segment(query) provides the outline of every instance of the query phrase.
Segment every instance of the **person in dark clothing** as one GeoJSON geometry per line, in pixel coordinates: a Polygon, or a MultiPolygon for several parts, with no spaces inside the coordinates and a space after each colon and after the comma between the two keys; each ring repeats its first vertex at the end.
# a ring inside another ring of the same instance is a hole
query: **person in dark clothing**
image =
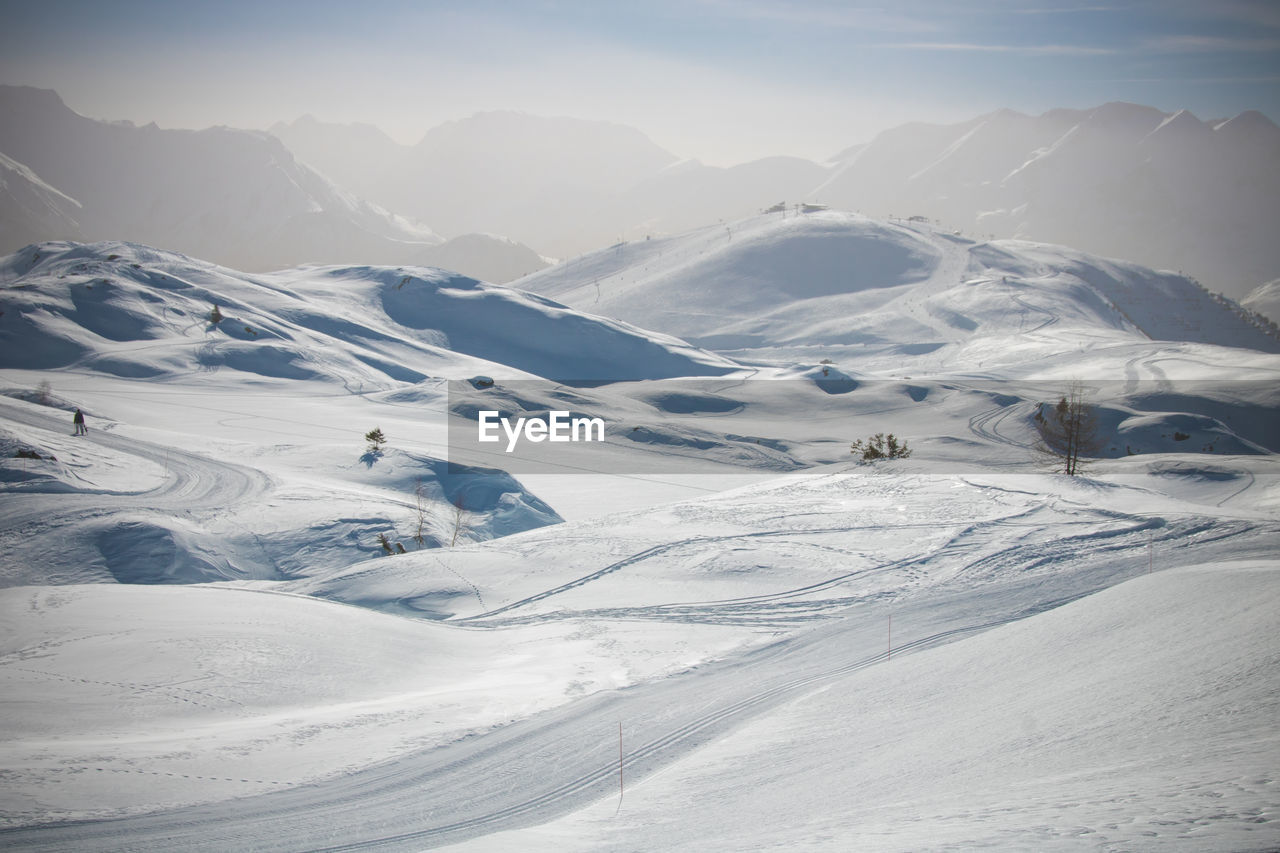
{"type": "Polygon", "coordinates": [[[87,429],[84,416],[81,410],[77,408],[74,415],[73,420],[75,427],[75,435],[83,435],[87,434],[87,429]]]}

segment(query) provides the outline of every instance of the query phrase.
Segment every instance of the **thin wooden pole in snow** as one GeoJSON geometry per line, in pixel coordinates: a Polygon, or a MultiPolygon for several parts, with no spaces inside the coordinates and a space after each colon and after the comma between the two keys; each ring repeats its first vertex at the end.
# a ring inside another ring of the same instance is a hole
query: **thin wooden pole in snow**
{"type": "Polygon", "coordinates": [[[615,816],[620,810],[624,794],[623,763],[623,750],[622,727],[621,720],[618,724],[619,760],[619,780],[620,792],[618,805],[615,816]]]}

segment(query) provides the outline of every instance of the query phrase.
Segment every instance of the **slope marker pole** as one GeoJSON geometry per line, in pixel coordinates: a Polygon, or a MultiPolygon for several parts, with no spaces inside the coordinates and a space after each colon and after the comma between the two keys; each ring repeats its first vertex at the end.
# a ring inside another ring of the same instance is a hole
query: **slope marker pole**
{"type": "Polygon", "coordinates": [[[624,794],[623,763],[623,743],[622,724],[619,720],[618,727],[619,759],[619,799],[617,809],[615,813],[615,817],[620,810],[624,794]]]}

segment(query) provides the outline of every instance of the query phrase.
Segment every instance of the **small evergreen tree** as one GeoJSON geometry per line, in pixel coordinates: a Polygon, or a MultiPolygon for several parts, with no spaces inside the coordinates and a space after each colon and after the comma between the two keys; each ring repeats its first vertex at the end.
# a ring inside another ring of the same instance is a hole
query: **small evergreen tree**
{"type": "Polygon", "coordinates": [[[212,325],[218,325],[224,318],[217,304],[215,304],[212,309],[209,315],[209,320],[212,325]]]}
{"type": "Polygon", "coordinates": [[[910,456],[911,452],[905,441],[901,441],[893,434],[878,433],[865,440],[856,440],[851,445],[851,454],[861,454],[862,461],[874,461],[880,459],[891,459],[906,458],[910,456]]]}
{"type": "Polygon", "coordinates": [[[372,455],[376,455],[381,453],[382,446],[386,440],[385,436],[379,427],[378,426],[366,433],[364,437],[368,444],[367,452],[372,455]]]}

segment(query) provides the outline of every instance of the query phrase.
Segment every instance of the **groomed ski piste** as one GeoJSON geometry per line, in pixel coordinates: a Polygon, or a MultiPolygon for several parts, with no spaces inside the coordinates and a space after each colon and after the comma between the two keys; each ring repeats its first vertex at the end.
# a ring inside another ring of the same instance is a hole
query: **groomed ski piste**
{"type": "Polygon", "coordinates": [[[826,213],[798,219],[769,216],[597,251],[503,288],[422,267],[311,267],[253,276],[136,244],[38,244],[0,261],[0,555],[0,846],[23,850],[853,850],[992,849],[1265,850],[1280,847],[1280,447],[1280,344],[1247,312],[1181,277],[1040,244],[975,242],[934,227],[826,213]],[[600,447],[530,471],[506,470],[502,453],[448,464],[448,381],[483,378],[473,392],[544,412],[558,400],[627,428],[600,447]],[[1098,406],[1102,441],[1080,476],[1065,477],[1037,450],[1033,414],[1078,380],[1098,406]],[[862,463],[848,452],[850,441],[892,431],[910,443],[911,458],[862,463]],[[86,413],[89,435],[71,436],[74,409],[86,413]],[[363,438],[376,425],[388,440],[375,452],[363,438]]]}

